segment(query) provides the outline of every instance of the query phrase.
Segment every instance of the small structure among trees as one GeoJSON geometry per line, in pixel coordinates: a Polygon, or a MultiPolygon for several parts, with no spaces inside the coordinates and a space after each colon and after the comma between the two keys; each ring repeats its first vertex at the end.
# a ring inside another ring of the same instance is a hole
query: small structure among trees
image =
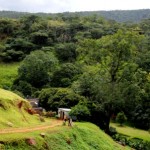
{"type": "Polygon", "coordinates": [[[39,107],[39,99],[35,98],[31,98],[27,100],[29,101],[29,102],[32,107],[31,112],[32,110],[32,113],[38,114],[42,114],[42,113],[44,109],[41,107],[39,107]]]}
{"type": "Polygon", "coordinates": [[[69,111],[70,113],[71,109],[65,108],[58,108],[58,115],[59,119],[60,119],[64,120],[69,118],[70,116],[69,115],[69,111]]]}

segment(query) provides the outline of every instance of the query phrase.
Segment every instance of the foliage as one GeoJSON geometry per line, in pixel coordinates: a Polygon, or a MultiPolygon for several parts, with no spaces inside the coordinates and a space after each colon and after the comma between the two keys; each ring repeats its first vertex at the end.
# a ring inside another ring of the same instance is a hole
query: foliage
{"type": "Polygon", "coordinates": [[[85,104],[79,104],[81,103],[78,104],[71,108],[71,112],[69,114],[70,116],[74,116],[78,118],[76,119],[79,121],[85,121],[89,120],[90,114],[90,112],[88,108],[85,104]]]}
{"type": "MultiPolygon", "coordinates": [[[[18,81],[20,81],[21,80],[31,84],[31,86],[35,87],[36,88],[41,88],[41,87],[49,82],[50,82],[50,74],[49,76],[50,71],[52,71],[57,63],[58,62],[56,57],[52,54],[54,53],[47,52],[47,53],[40,51],[35,51],[26,57],[21,65],[18,70],[18,76],[19,74],[18,81]]],[[[15,83],[13,84],[17,84],[19,83],[15,83]]]]}
{"type": "Polygon", "coordinates": [[[24,57],[24,53],[21,51],[16,51],[12,49],[11,50],[7,50],[7,51],[2,53],[1,56],[2,61],[5,62],[17,62],[23,59],[24,57]]]}
{"type": "Polygon", "coordinates": [[[34,49],[35,45],[29,41],[25,40],[27,39],[22,38],[18,37],[20,38],[16,38],[8,39],[7,42],[7,50],[14,49],[17,51],[22,51],[27,54],[31,53],[29,52],[31,51],[35,49],[35,47],[34,49]]]}
{"type": "Polygon", "coordinates": [[[25,96],[33,95],[32,94],[32,90],[33,88],[30,83],[29,83],[25,81],[20,80],[19,82],[19,80],[15,80],[14,83],[13,87],[12,85],[12,90],[15,91],[21,91],[21,93],[25,96]]]}
{"type": "Polygon", "coordinates": [[[114,140],[118,141],[120,144],[125,145],[129,145],[131,147],[136,149],[137,150],[144,150],[142,149],[146,150],[149,150],[150,146],[150,142],[142,140],[143,139],[134,138],[130,138],[127,136],[120,134],[116,134],[112,136],[114,140]]]}
{"type": "MultiPolygon", "coordinates": [[[[68,21],[69,19],[66,18],[76,17],[73,16],[86,16],[86,17],[95,15],[98,16],[103,17],[110,20],[114,20],[118,22],[140,22],[141,20],[149,18],[150,9],[142,9],[140,10],[124,10],[102,11],[93,11],[87,12],[89,11],[83,12],[79,12],[71,13],[65,12],[60,14],[59,13],[57,17],[58,17],[62,16],[63,20],[67,20],[68,21]]],[[[29,16],[33,14],[29,13],[22,12],[8,11],[1,11],[0,13],[0,17],[5,18],[12,18],[17,19],[25,16],[29,16]]],[[[46,18],[46,17],[50,17],[52,18],[56,16],[56,14],[46,13],[36,13],[36,15],[46,18]]],[[[71,22],[72,20],[70,18],[71,22]]],[[[29,21],[27,20],[26,20],[27,22],[29,21]]],[[[77,19],[77,17],[75,18],[77,19]]],[[[94,21],[93,19],[92,21],[94,21]]]]}
{"type": "Polygon", "coordinates": [[[66,88],[47,88],[49,89],[44,89],[40,92],[39,97],[39,102],[40,106],[44,107],[47,110],[52,110],[57,111],[57,110],[59,107],[70,108],[76,105],[80,101],[84,100],[85,98],[75,93],[70,89],[66,88]]]}
{"type": "MultiPolygon", "coordinates": [[[[118,32],[112,35],[105,36],[100,39],[95,41],[89,40],[84,40],[88,42],[82,42],[78,50],[80,53],[79,57],[81,57],[82,61],[92,58],[93,61],[89,61],[88,65],[97,65],[98,69],[92,73],[86,75],[88,80],[84,80],[87,78],[80,78],[79,87],[80,91],[86,91],[86,93],[80,93],[89,97],[89,103],[93,106],[91,109],[93,112],[92,116],[99,114],[101,117],[102,122],[101,123],[97,120],[93,120],[95,123],[100,124],[101,127],[109,131],[109,124],[111,115],[116,111],[123,108],[125,104],[126,99],[123,91],[128,80],[128,77],[132,78],[132,81],[134,81],[132,77],[134,77],[134,70],[129,72],[128,76],[126,75],[128,69],[132,67],[138,66],[133,62],[135,55],[138,51],[142,40],[143,40],[143,36],[141,36],[133,32],[127,32],[123,30],[118,30],[118,32]],[[99,51],[99,62],[96,58],[92,57],[95,52],[97,55],[97,51],[99,51]],[[90,50],[86,49],[90,46],[87,45],[91,45],[90,50]],[[98,66],[97,61],[99,64],[98,66]],[[139,43],[136,42],[139,41],[139,43]],[[83,85],[84,82],[84,87],[83,85]]],[[[140,90],[140,85],[137,90],[140,94],[140,90]]],[[[138,69],[136,75],[141,71],[138,69]]],[[[130,83],[130,86],[134,86],[134,82],[133,84],[130,83]]],[[[83,63],[87,64],[87,60],[83,63]]],[[[143,80],[145,78],[143,75],[143,80]]],[[[137,95],[137,91],[136,93],[135,97],[137,95]]],[[[140,99],[136,99],[137,101],[140,99]]]]}
{"type": "Polygon", "coordinates": [[[56,54],[58,58],[61,62],[74,62],[76,59],[76,54],[77,56],[76,51],[76,45],[73,43],[62,43],[64,44],[59,44],[55,46],[56,48],[56,54]]]}
{"type": "Polygon", "coordinates": [[[121,127],[123,124],[127,119],[127,118],[124,113],[125,112],[119,112],[116,117],[116,121],[120,123],[121,127]]]}
{"type": "Polygon", "coordinates": [[[52,79],[52,83],[51,85],[55,87],[67,87],[71,85],[73,81],[77,80],[80,75],[82,72],[80,67],[72,63],[66,63],[62,64],[56,71],[54,71],[52,79]]]}
{"type": "MultiPolygon", "coordinates": [[[[11,62],[24,60],[19,68],[18,77],[16,73],[11,80],[11,76],[2,72],[1,87],[10,88],[12,82],[16,77],[12,89],[18,92],[38,96],[40,90],[45,87],[53,87],[53,89],[61,87],[72,88],[59,92],[59,95],[52,90],[56,98],[51,97],[53,100],[46,98],[46,104],[42,106],[47,107],[48,101],[55,109],[60,106],[67,106],[66,98],[62,103],[60,99],[63,97],[63,92],[67,95],[72,95],[67,91],[73,89],[76,98],[78,97],[78,101],[69,102],[69,106],[75,106],[80,100],[82,96],[86,97],[86,106],[89,110],[91,114],[90,121],[98,125],[108,133],[109,127],[110,117],[121,111],[125,112],[129,122],[135,125],[134,126],[146,129],[149,129],[149,121],[150,79],[149,70],[150,30],[149,19],[144,20],[137,24],[129,23],[118,23],[113,20],[106,20],[100,16],[99,12],[84,12],[80,13],[46,14],[28,14],[27,16],[17,19],[0,18],[1,27],[0,28],[0,61],[11,62]],[[56,103],[52,101],[56,99],[56,103]],[[59,59],[60,64],[57,63],[59,59]],[[38,49],[39,51],[33,52],[38,49]]],[[[121,20],[121,13],[123,13],[125,18],[128,13],[136,14],[140,12],[142,13],[138,15],[139,19],[143,12],[149,12],[149,10],[142,10],[138,11],[121,11],[105,12],[111,19],[114,14],[120,14],[116,19],[121,20]]]]}
{"type": "Polygon", "coordinates": [[[0,32],[1,34],[5,34],[9,35],[13,34],[13,33],[17,27],[17,21],[16,21],[12,19],[6,19],[2,18],[1,20],[0,18],[0,24],[1,24],[0,28],[0,32]]]}
{"type": "Polygon", "coordinates": [[[41,45],[46,45],[48,41],[48,37],[47,33],[37,32],[35,32],[31,34],[31,40],[34,44],[41,45]]]}

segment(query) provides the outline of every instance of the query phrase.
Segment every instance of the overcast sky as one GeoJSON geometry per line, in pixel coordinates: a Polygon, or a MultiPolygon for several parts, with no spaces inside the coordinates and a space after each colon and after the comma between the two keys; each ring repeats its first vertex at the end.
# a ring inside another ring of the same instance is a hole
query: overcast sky
{"type": "Polygon", "coordinates": [[[0,10],[22,11],[27,12],[47,12],[52,13],[61,12],[72,11],[70,12],[80,11],[84,11],[103,10],[122,10],[141,9],[150,9],[150,0],[0,0],[0,10]]]}

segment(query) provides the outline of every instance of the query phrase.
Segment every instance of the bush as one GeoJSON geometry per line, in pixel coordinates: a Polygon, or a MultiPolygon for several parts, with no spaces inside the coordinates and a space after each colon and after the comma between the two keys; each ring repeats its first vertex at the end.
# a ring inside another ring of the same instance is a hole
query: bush
{"type": "Polygon", "coordinates": [[[135,138],[130,138],[127,136],[120,134],[116,134],[112,136],[113,139],[119,142],[119,144],[123,145],[127,145],[137,150],[149,150],[150,148],[150,142],[149,141],[145,141],[141,139],[135,138]]]}
{"type": "Polygon", "coordinates": [[[73,81],[77,80],[80,74],[82,73],[81,69],[82,68],[72,63],[65,63],[61,65],[60,68],[55,71],[53,75],[51,85],[55,87],[66,87],[70,86],[73,81]]]}
{"type": "Polygon", "coordinates": [[[85,99],[84,97],[77,94],[72,91],[71,89],[67,88],[46,88],[48,89],[44,89],[40,92],[39,97],[39,102],[40,106],[46,109],[47,110],[58,111],[56,110],[60,107],[64,107],[69,108],[74,106],[77,105],[80,100],[84,100],[85,99]]]}
{"type": "Polygon", "coordinates": [[[29,83],[25,81],[21,81],[20,79],[20,82],[17,78],[14,82],[13,87],[12,85],[12,90],[21,92],[24,96],[31,95],[32,93],[32,88],[33,88],[30,83],[29,83]]]}
{"type": "Polygon", "coordinates": [[[113,138],[114,139],[120,143],[121,145],[125,145],[128,144],[127,139],[129,137],[118,133],[112,136],[113,138]]]}
{"type": "Polygon", "coordinates": [[[117,134],[116,128],[110,126],[109,131],[111,133],[109,133],[111,136],[117,134]]]}
{"type": "Polygon", "coordinates": [[[123,124],[127,119],[127,118],[124,113],[125,112],[122,112],[118,113],[116,117],[116,121],[120,123],[121,127],[123,124]]]}
{"type": "Polygon", "coordinates": [[[18,69],[19,80],[22,80],[31,84],[33,86],[31,87],[39,88],[39,89],[50,82],[50,75],[49,77],[50,72],[54,69],[56,64],[57,64],[58,60],[57,59],[54,55],[54,54],[50,52],[34,51],[24,59],[22,63],[18,69]]]}
{"type": "Polygon", "coordinates": [[[24,53],[21,51],[16,51],[12,49],[11,50],[7,50],[6,52],[1,53],[1,55],[2,61],[7,62],[15,61],[19,61],[23,59],[24,57],[24,53]]]}
{"type": "Polygon", "coordinates": [[[41,45],[47,44],[48,37],[47,33],[41,32],[35,32],[31,34],[31,40],[34,44],[41,45]]]}
{"type": "Polygon", "coordinates": [[[75,106],[71,108],[71,112],[68,114],[71,116],[76,116],[78,121],[85,121],[89,120],[90,114],[90,112],[87,106],[79,103],[80,104],[78,104],[75,106]]]}

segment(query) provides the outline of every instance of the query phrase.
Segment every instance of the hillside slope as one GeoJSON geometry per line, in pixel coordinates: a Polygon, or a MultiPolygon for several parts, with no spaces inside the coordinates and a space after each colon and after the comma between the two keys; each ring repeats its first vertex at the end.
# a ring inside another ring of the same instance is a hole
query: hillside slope
{"type": "Polygon", "coordinates": [[[26,127],[34,128],[38,128],[41,123],[38,123],[39,121],[38,117],[31,115],[27,113],[26,109],[31,108],[28,102],[19,96],[11,92],[6,90],[0,89],[0,131],[8,131],[8,129],[17,132],[13,132],[3,133],[0,137],[0,150],[6,149],[17,150],[15,149],[26,150],[63,150],[116,150],[129,149],[116,143],[107,135],[102,131],[96,125],[89,123],[73,123],[73,127],[61,126],[62,122],[59,123],[57,119],[51,120],[51,124],[48,128],[43,126],[43,129],[38,130],[38,129],[30,131],[26,131],[22,130],[27,128],[26,127]],[[44,137],[40,135],[44,132],[44,137]]]}
{"type": "Polygon", "coordinates": [[[11,92],[6,90],[0,89],[0,129],[3,128],[12,127],[16,127],[25,126],[36,123],[36,125],[39,121],[38,117],[36,116],[30,115],[26,110],[31,107],[30,106],[28,102],[19,96],[11,92]]]}
{"type": "Polygon", "coordinates": [[[16,79],[17,75],[17,71],[20,63],[0,63],[0,88],[10,89],[12,85],[14,80],[16,79]]]}
{"type": "Polygon", "coordinates": [[[15,137],[17,137],[17,139],[9,141],[4,141],[2,145],[1,143],[1,148],[6,149],[17,150],[15,149],[24,150],[52,150],[126,150],[130,149],[128,147],[124,147],[116,143],[107,135],[102,131],[95,125],[90,123],[74,123],[73,127],[64,126],[60,125],[56,127],[43,131],[39,131],[31,133],[27,133],[22,136],[21,134],[15,134],[15,137]],[[33,142],[29,143],[28,144],[28,139],[29,139],[33,142]],[[45,137],[43,137],[39,134],[43,133],[45,137]]]}

